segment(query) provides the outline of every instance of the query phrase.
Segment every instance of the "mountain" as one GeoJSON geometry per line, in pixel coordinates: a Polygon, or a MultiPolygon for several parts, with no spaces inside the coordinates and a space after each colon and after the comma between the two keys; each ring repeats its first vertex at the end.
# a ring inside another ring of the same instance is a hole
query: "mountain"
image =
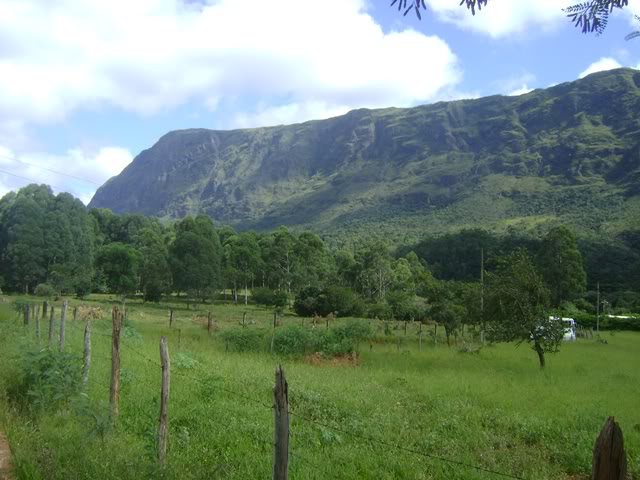
{"type": "Polygon", "coordinates": [[[619,68],[516,97],[498,96],[440,103],[412,108],[360,109],[335,118],[286,126],[225,131],[194,129],[169,132],[152,147],[139,154],[127,168],[99,189],[89,206],[170,218],[200,213],[241,228],[269,229],[281,225],[306,228],[330,234],[344,232],[414,238],[423,233],[448,231],[474,225],[501,231],[510,227],[528,229],[560,221],[592,233],[615,233],[640,220],[640,71],[619,68]]]}

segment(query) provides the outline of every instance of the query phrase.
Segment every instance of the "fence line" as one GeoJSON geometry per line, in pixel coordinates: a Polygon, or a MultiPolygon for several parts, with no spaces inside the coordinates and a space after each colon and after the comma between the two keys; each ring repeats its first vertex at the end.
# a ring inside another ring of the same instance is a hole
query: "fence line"
{"type": "MultiPolygon", "coordinates": [[[[519,480],[526,480],[522,477],[442,456],[424,452],[417,449],[400,445],[368,435],[358,433],[319,421],[289,408],[288,399],[288,388],[283,371],[280,366],[276,371],[276,379],[273,395],[273,404],[271,405],[240,392],[202,380],[177,369],[173,374],[203,386],[224,392],[274,412],[274,443],[263,441],[274,447],[273,480],[288,479],[288,462],[289,456],[296,458],[325,475],[340,478],[289,448],[290,430],[289,417],[300,419],[307,423],[340,433],[356,440],[437,461],[453,466],[466,468],[501,477],[519,480]]],[[[128,341],[120,341],[124,317],[124,313],[114,306],[112,312],[113,331],[111,335],[95,332],[99,336],[111,338],[112,344],[112,354],[110,358],[106,356],[90,354],[112,364],[110,395],[110,410],[113,421],[117,419],[119,411],[120,379],[120,344],[127,349],[162,372],[162,383],[160,393],[157,386],[147,382],[147,378],[140,377],[141,384],[161,397],[160,417],[158,439],[158,460],[161,465],[165,465],[168,436],[169,375],[170,373],[167,337],[160,337],[161,364],[130,345],[128,341]]],[[[624,450],[618,448],[622,441],[622,433],[611,417],[601,432],[597,445],[598,455],[594,452],[594,470],[597,460],[610,457],[608,449],[617,448],[616,454],[623,470],[626,466],[624,450]],[[613,447],[605,441],[611,430],[616,434],[616,443],[613,447]]],[[[64,350],[64,319],[67,305],[65,300],[62,308],[60,338],[60,352],[64,350]]],[[[35,317],[28,305],[24,309],[24,326],[28,328],[31,318],[35,317]]],[[[54,315],[54,304],[50,308],[49,349],[51,347],[51,337],[54,315]]],[[[30,344],[41,349],[39,338],[35,341],[30,337],[22,337],[30,344]]],[[[70,322],[72,329],[85,333],[75,322],[70,322]]],[[[85,353],[87,339],[85,335],[85,353]]],[[[83,385],[87,383],[83,376],[83,385]]]]}

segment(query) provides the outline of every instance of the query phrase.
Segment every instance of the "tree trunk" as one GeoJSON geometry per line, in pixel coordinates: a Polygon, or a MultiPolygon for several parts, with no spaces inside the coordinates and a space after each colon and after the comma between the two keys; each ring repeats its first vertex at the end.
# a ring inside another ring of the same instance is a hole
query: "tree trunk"
{"type": "Polygon", "coordinates": [[[537,340],[534,344],[534,349],[536,352],[538,356],[539,360],[540,368],[543,369],[545,368],[545,361],[544,350],[540,344],[537,340]]]}

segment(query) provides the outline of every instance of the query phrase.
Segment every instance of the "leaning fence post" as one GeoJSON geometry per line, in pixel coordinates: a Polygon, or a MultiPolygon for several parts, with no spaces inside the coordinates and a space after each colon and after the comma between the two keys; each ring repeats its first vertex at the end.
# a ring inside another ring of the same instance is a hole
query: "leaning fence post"
{"type": "Polygon", "coordinates": [[[160,464],[163,465],[166,463],[166,458],[168,434],[168,409],[170,389],[170,362],[167,338],[163,336],[160,340],[160,353],[162,373],[161,398],[158,437],[158,459],[160,464]]]}
{"type": "Polygon", "coordinates": [[[82,377],[83,387],[84,385],[85,389],[88,384],[91,359],[91,323],[89,319],[85,325],[84,336],[84,357],[82,377]]]}
{"type": "Polygon", "coordinates": [[[65,300],[62,305],[61,310],[61,316],[60,333],[59,344],[60,352],[64,352],[65,340],[65,326],[66,314],[69,301],[65,300]]]}
{"type": "Polygon", "coordinates": [[[49,320],[48,341],[48,347],[51,348],[53,343],[54,327],[54,323],[55,319],[54,317],[55,313],[55,309],[54,305],[51,305],[50,312],[49,320]]]}
{"type": "Polygon", "coordinates": [[[275,377],[275,385],[273,390],[274,396],[274,419],[275,423],[274,436],[273,480],[288,480],[289,427],[288,392],[288,386],[283,369],[280,365],[276,370],[275,377]]]}
{"type": "Polygon", "coordinates": [[[614,417],[609,417],[606,422],[599,435],[594,446],[592,465],[592,480],[626,480],[627,464],[622,431],[620,427],[615,421],[614,417]]]}
{"type": "Polygon", "coordinates": [[[30,311],[31,313],[30,305],[26,304],[24,307],[24,325],[25,327],[29,326],[30,320],[30,311]]]}
{"type": "Polygon", "coordinates": [[[119,412],[120,378],[120,339],[121,323],[122,317],[117,307],[115,305],[112,310],[112,366],[111,375],[110,398],[110,409],[112,421],[116,422],[119,412]]]}

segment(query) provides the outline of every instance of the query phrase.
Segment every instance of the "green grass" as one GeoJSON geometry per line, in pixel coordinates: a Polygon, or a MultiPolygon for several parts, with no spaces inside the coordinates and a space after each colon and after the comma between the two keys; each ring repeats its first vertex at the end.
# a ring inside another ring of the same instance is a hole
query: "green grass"
{"type": "MultiPolygon", "coordinates": [[[[270,408],[275,367],[281,362],[288,378],[291,409],[291,479],[495,479],[496,475],[402,451],[361,438],[372,438],[417,451],[529,479],[589,479],[592,444],[607,416],[614,415],[623,429],[632,478],[640,478],[640,370],[640,333],[603,334],[608,344],[585,340],[563,346],[561,353],[549,356],[547,370],[539,371],[535,355],[530,349],[507,344],[483,348],[479,354],[464,354],[445,345],[441,337],[437,348],[425,329],[424,351],[418,352],[414,326],[410,328],[405,342],[402,327],[385,336],[381,327],[373,348],[363,344],[358,366],[333,362],[313,366],[301,359],[275,358],[266,353],[227,353],[219,332],[238,326],[245,310],[248,319],[257,321],[246,328],[271,328],[272,313],[261,308],[225,305],[198,307],[213,312],[217,331],[209,338],[205,326],[192,320],[195,312],[176,300],[174,329],[168,329],[167,307],[130,302],[130,327],[123,337],[121,414],[116,428],[100,435],[108,415],[110,339],[98,333],[108,334],[110,318],[95,322],[93,344],[94,355],[87,402],[81,410],[77,400],[56,412],[20,411],[9,402],[6,391],[16,380],[22,352],[36,347],[33,332],[26,332],[8,303],[0,308],[0,423],[9,435],[20,479],[126,479],[130,478],[231,479],[269,478],[271,473],[272,412],[270,408]],[[168,335],[172,365],[169,466],[161,472],[153,459],[159,407],[160,369],[140,355],[159,363],[159,336],[168,335]]],[[[69,322],[67,349],[80,354],[82,346],[82,324],[69,322]]],[[[91,303],[111,308],[109,297],[92,297],[91,303]]],[[[303,323],[301,318],[286,316],[282,323],[303,323]]]]}

